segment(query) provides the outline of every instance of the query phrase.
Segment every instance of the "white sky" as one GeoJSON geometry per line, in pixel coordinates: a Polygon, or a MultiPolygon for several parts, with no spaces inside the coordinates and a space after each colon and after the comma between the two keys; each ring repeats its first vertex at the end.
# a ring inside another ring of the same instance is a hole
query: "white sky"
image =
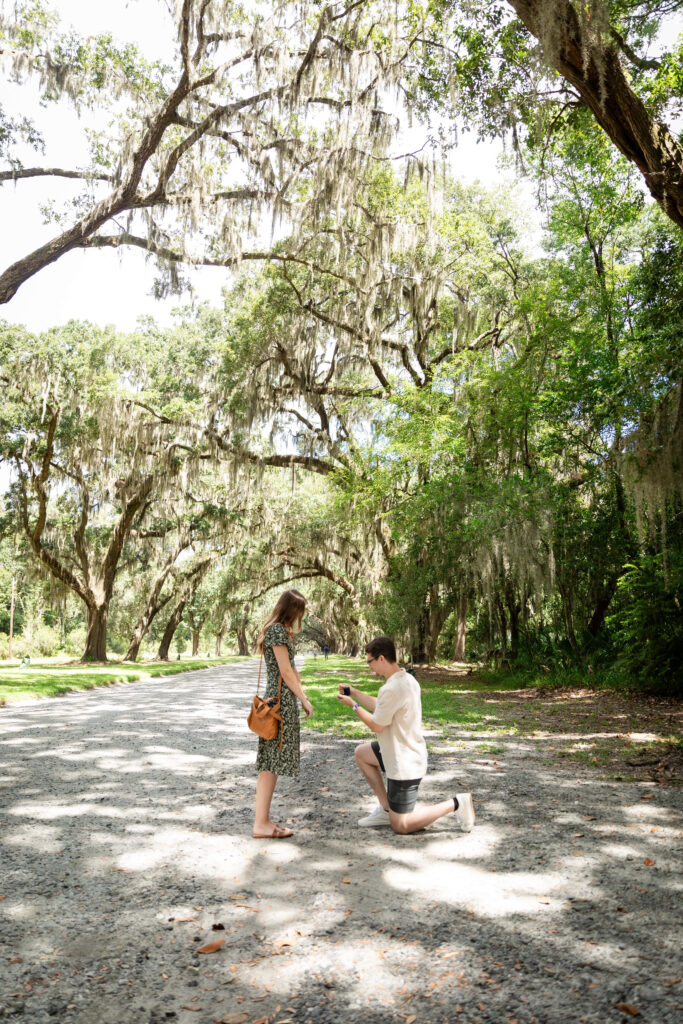
{"type": "MultiPolygon", "coordinates": [[[[72,319],[85,319],[101,325],[112,324],[121,329],[132,329],[141,315],[149,314],[162,324],[170,322],[172,308],[189,301],[189,295],[157,301],[150,294],[156,270],[141,251],[129,249],[119,253],[109,250],[78,251],[67,254],[26,282],[9,304],[0,307],[0,319],[24,324],[36,332],[72,319]]],[[[173,22],[160,0],[54,0],[51,6],[58,11],[65,26],[71,24],[84,36],[110,31],[119,42],[135,42],[148,58],[164,58],[173,52],[173,22]]],[[[44,225],[40,208],[53,199],[57,207],[79,192],[82,183],[43,178],[3,184],[0,189],[0,270],[8,266],[57,234],[61,228],[53,223],[44,225]]],[[[2,102],[7,112],[33,117],[44,132],[47,145],[44,157],[39,153],[24,159],[24,165],[77,167],[87,160],[81,125],[68,104],[51,104],[46,110],[38,106],[38,90],[4,84],[2,102]]],[[[478,179],[487,184],[500,183],[504,176],[496,166],[501,149],[500,142],[477,144],[472,136],[464,133],[451,161],[454,175],[469,182],[478,179]]],[[[201,268],[189,274],[199,298],[219,303],[221,288],[230,281],[228,272],[219,268],[201,268]]],[[[401,152],[419,148],[423,141],[421,128],[406,126],[401,152]]]]}

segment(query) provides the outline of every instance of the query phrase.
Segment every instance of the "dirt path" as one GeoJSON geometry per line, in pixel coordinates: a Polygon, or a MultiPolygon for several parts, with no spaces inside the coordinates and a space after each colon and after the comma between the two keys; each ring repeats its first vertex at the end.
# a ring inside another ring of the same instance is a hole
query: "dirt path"
{"type": "Polygon", "coordinates": [[[678,876],[682,794],[677,788],[596,778],[589,767],[530,756],[520,735],[496,737],[499,753],[486,755],[464,735],[437,739],[421,794],[426,802],[465,788],[475,793],[479,824],[463,836],[449,817],[417,836],[399,837],[387,830],[358,830],[355,820],[372,805],[352,766],[353,742],[307,733],[300,779],[280,781],[274,811],[297,830],[291,841],[268,842],[251,839],[255,741],[244,724],[257,664],[243,663],[0,710],[0,1017],[22,1016],[33,1024],[160,1024],[356,1022],[543,1024],[631,1020],[622,1003],[639,1009],[640,1020],[665,1024],[679,1020],[683,1003],[678,876]],[[200,946],[224,938],[216,954],[198,954],[200,946]]]}

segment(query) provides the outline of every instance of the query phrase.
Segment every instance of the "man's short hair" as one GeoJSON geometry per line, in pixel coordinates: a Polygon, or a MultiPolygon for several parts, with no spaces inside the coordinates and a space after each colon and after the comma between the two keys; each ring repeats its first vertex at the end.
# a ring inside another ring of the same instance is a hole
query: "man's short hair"
{"type": "Polygon", "coordinates": [[[397,662],[397,655],[394,641],[391,637],[385,636],[381,636],[374,639],[366,646],[365,651],[374,658],[378,658],[383,655],[388,662],[393,663],[397,662]]]}

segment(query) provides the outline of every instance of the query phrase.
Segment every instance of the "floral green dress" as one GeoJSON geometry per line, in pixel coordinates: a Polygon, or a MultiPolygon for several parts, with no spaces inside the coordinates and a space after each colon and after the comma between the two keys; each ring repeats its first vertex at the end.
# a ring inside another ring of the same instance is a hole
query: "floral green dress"
{"type": "MultiPolygon", "coordinates": [[[[298,700],[283,680],[280,699],[283,728],[282,750],[280,747],[280,735],[272,740],[259,739],[256,769],[269,771],[276,775],[298,777],[300,760],[300,729],[298,700]]],[[[267,682],[265,692],[265,699],[277,696],[279,671],[273,647],[284,644],[288,649],[290,661],[293,668],[296,650],[295,643],[281,624],[275,623],[268,628],[264,637],[263,656],[267,673],[267,682]]]]}

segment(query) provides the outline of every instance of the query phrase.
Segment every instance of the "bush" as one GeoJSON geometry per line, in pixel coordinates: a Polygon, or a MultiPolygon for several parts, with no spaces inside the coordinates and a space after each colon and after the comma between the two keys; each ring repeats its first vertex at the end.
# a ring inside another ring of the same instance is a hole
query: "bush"
{"type": "Polygon", "coordinates": [[[41,624],[34,632],[31,644],[31,648],[28,652],[30,656],[39,656],[48,657],[56,654],[61,648],[61,637],[59,629],[49,625],[41,624]]]}
{"type": "Polygon", "coordinates": [[[620,609],[610,620],[615,629],[615,639],[620,652],[614,669],[638,688],[676,696],[683,695],[683,551],[669,552],[666,564],[662,554],[644,555],[638,564],[625,565],[626,571],[619,582],[620,609]]]}
{"type": "Polygon", "coordinates": [[[73,656],[81,656],[85,648],[87,633],[86,626],[82,625],[73,629],[67,633],[64,648],[66,653],[73,656]]]}
{"type": "MultiPolygon", "coordinates": [[[[20,659],[30,652],[23,634],[14,634],[12,641],[12,659],[20,659]]],[[[6,660],[9,656],[9,636],[5,633],[0,633],[0,659],[6,660]]]]}

